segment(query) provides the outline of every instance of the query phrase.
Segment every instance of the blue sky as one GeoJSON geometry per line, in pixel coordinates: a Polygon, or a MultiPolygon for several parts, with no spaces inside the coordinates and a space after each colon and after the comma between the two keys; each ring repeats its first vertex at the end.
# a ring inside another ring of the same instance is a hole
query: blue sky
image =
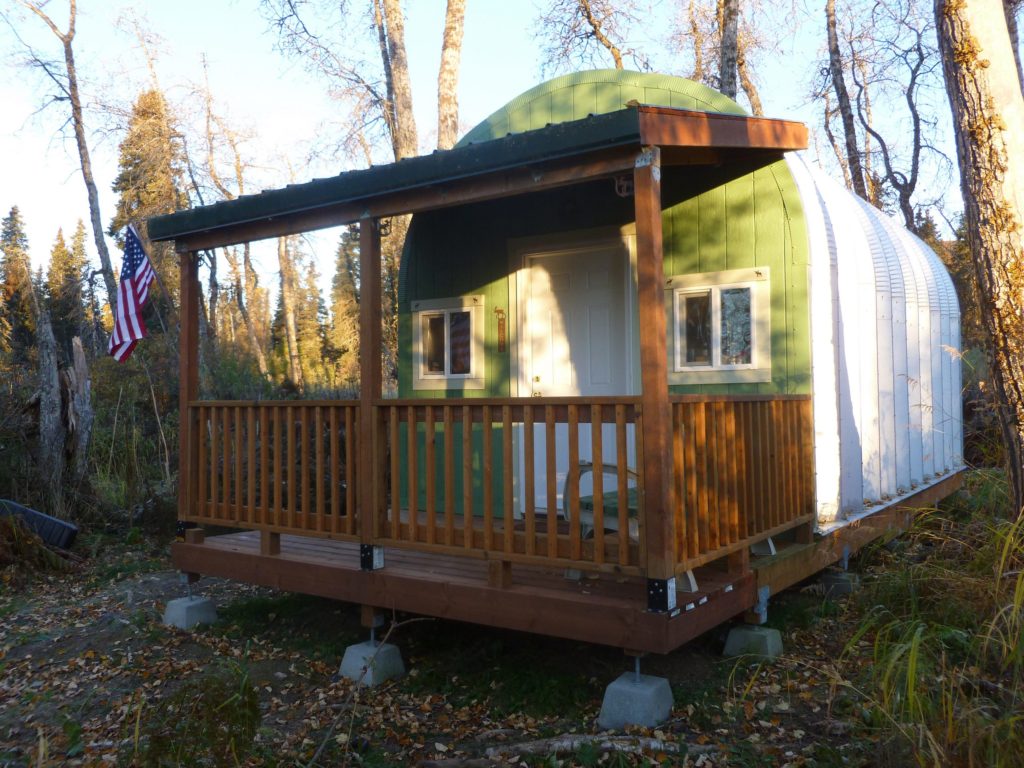
{"type": "MultiPolygon", "coordinates": [[[[191,84],[201,82],[201,56],[207,55],[213,94],[232,125],[251,135],[246,147],[266,187],[291,182],[284,170],[290,164],[295,181],[342,171],[340,160],[311,162],[306,159],[317,127],[337,115],[340,105],[327,97],[324,85],[274,49],[276,37],[258,11],[258,0],[175,0],[171,2],[137,2],[133,7],[143,26],[163,38],[156,46],[158,78],[172,102],[185,98],[191,84]]],[[[18,204],[27,225],[34,264],[45,264],[58,227],[72,230],[78,218],[89,219],[74,141],[58,133],[65,114],[60,104],[36,114],[45,96],[41,79],[16,65],[20,54],[10,30],[0,24],[0,50],[9,52],[0,62],[0,213],[18,204]]],[[[468,0],[465,39],[459,90],[462,125],[469,127],[542,79],[540,46],[532,32],[537,12],[533,0],[468,0]]],[[[76,53],[86,104],[94,107],[103,97],[125,110],[149,77],[144,57],[127,25],[120,23],[127,7],[115,2],[80,1],[76,53]]],[[[766,56],[758,73],[767,115],[805,120],[814,128],[821,119],[806,98],[819,47],[819,7],[796,8],[775,51],[766,56]]],[[[432,137],[436,118],[433,110],[445,0],[406,0],[406,34],[420,137],[432,137]]],[[[121,136],[116,125],[93,108],[87,113],[94,168],[106,221],[112,216],[114,199],[109,187],[116,173],[117,142],[121,136]]],[[[678,2],[654,2],[650,22],[638,29],[636,45],[661,51],[678,2]]],[[[11,17],[27,41],[49,56],[60,56],[59,43],[38,19],[16,9],[11,17]]],[[[686,64],[664,53],[652,62],[659,70],[681,74],[686,64]]],[[[318,257],[328,260],[335,241],[331,237],[312,240],[318,257]]],[[[65,1],[55,0],[49,4],[58,25],[64,26],[65,1]]]]}

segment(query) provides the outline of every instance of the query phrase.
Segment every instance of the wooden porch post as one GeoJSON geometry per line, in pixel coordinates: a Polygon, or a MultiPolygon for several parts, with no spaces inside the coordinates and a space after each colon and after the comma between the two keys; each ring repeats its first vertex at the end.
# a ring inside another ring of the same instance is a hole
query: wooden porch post
{"type": "Polygon", "coordinates": [[[358,474],[360,557],[361,569],[368,570],[383,567],[383,549],[375,546],[377,514],[374,498],[378,455],[374,445],[375,402],[382,394],[381,240],[379,220],[367,217],[360,221],[360,416],[358,474]]]}
{"type": "Polygon", "coordinates": [[[644,500],[644,539],[648,585],[648,609],[655,611],[675,610],[675,518],[671,495],[671,410],[668,398],[662,228],[660,149],[646,146],[636,159],[634,171],[641,382],[641,398],[643,463],[640,470],[643,474],[644,500]]]}
{"type": "Polygon", "coordinates": [[[193,433],[196,427],[189,409],[189,403],[198,399],[198,307],[199,289],[197,256],[195,252],[185,250],[179,251],[180,279],[179,376],[179,450],[178,519],[182,520],[195,514],[195,496],[194,492],[198,458],[194,449],[195,439],[193,433]]]}

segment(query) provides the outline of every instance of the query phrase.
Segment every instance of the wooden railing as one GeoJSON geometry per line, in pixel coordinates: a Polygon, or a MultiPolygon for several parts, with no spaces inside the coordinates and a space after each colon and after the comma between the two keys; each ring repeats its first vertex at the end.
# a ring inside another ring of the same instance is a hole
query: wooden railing
{"type": "Polygon", "coordinates": [[[677,513],[676,527],[679,570],[686,570],[813,520],[815,503],[811,401],[808,396],[721,396],[672,396],[673,479],[677,513]]]}
{"type": "Polygon", "coordinates": [[[342,538],[357,538],[356,507],[356,462],[358,454],[358,403],[350,401],[204,401],[190,405],[194,457],[191,484],[193,514],[187,519],[205,524],[248,527],[342,538]]]}
{"type": "Polygon", "coordinates": [[[512,562],[540,562],[601,570],[639,571],[639,527],[642,523],[642,482],[629,472],[635,461],[635,430],[641,429],[636,397],[570,398],[423,400],[386,401],[377,407],[378,455],[389,458],[377,473],[378,525],[373,538],[385,544],[484,557],[512,562]],[[597,470],[580,479],[581,462],[608,467],[607,475],[597,470]],[[587,508],[581,509],[581,487],[586,488],[587,508]]]}
{"type": "MultiPolygon", "coordinates": [[[[448,399],[381,400],[374,406],[373,435],[359,440],[359,404],[354,401],[195,401],[188,411],[192,420],[188,520],[201,523],[343,539],[501,561],[643,574],[645,514],[641,448],[642,418],[637,397],[448,399]],[[373,461],[373,512],[360,521],[356,483],[359,462],[373,461]],[[605,468],[580,478],[589,466],[605,468]]],[[[813,432],[809,397],[689,396],[671,397],[675,549],[679,572],[741,550],[757,541],[814,520],[813,432]]]]}

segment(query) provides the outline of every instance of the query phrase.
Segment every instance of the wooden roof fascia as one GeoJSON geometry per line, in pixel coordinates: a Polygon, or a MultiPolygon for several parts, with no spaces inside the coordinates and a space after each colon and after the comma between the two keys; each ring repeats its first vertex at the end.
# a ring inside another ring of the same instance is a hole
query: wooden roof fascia
{"type": "Polygon", "coordinates": [[[638,105],[641,142],[645,145],[653,145],[662,147],[712,149],[718,152],[731,149],[768,150],[783,152],[804,149],[808,147],[808,132],[805,125],[795,121],[673,109],[662,107],[638,105]]]}
{"type": "Polygon", "coordinates": [[[364,199],[317,206],[304,210],[288,211],[276,216],[267,216],[178,236],[175,240],[177,252],[190,252],[304,232],[356,222],[366,218],[376,218],[415,213],[540,191],[616,175],[632,171],[640,146],[620,147],[560,162],[556,165],[538,163],[478,176],[431,184],[426,186],[387,193],[364,199]]]}

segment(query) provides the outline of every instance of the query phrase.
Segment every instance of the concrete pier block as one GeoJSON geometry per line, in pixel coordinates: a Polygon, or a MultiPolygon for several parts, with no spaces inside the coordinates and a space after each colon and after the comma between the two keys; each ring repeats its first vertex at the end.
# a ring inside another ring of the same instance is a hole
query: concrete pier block
{"type": "Polygon", "coordinates": [[[847,596],[857,591],[860,587],[860,578],[859,574],[846,571],[837,571],[829,570],[822,573],[820,581],[824,589],[825,596],[832,598],[847,596]]]}
{"type": "Polygon", "coordinates": [[[620,729],[628,725],[637,725],[647,727],[653,727],[667,720],[671,712],[673,704],[673,696],[667,679],[655,676],[637,675],[633,672],[626,672],[610,684],[606,689],[598,722],[599,727],[607,730],[620,729]]]}
{"type": "Polygon", "coordinates": [[[374,687],[388,680],[399,678],[405,675],[405,669],[399,648],[392,644],[368,641],[347,647],[340,668],[340,676],[369,687],[374,687]]]}
{"type": "Polygon", "coordinates": [[[723,653],[724,656],[755,656],[768,659],[773,659],[779,656],[783,651],[781,635],[778,629],[749,625],[739,625],[731,628],[728,635],[723,653]]]}
{"type": "Polygon", "coordinates": [[[168,602],[163,617],[163,624],[187,630],[199,624],[211,624],[217,621],[217,613],[213,602],[206,598],[192,596],[172,600],[168,602]]]}

